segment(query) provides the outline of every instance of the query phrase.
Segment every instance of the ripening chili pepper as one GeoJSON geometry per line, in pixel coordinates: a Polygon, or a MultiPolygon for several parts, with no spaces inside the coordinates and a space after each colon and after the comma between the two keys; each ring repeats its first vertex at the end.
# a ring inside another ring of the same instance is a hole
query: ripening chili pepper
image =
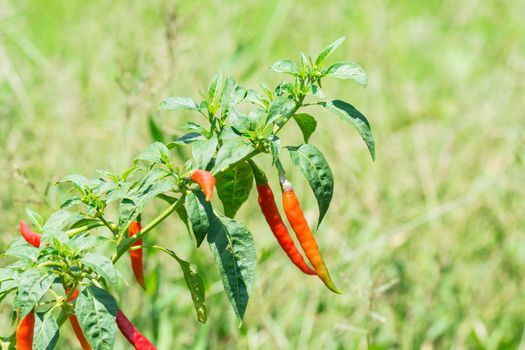
{"type": "Polygon", "coordinates": [[[41,235],[38,234],[32,231],[29,227],[24,221],[20,221],[20,232],[23,238],[30,244],[38,248],[40,245],[41,239],[41,235]]]}
{"type": "Polygon", "coordinates": [[[203,170],[191,170],[191,177],[194,181],[200,185],[205,195],[206,201],[210,201],[212,197],[213,193],[213,189],[216,183],[216,179],[210,172],[203,170]]]}
{"type": "MultiPolygon", "coordinates": [[[[70,323],[75,334],[80,343],[83,350],[92,350],[92,349],[89,343],[84,334],[76,316],[76,315],[72,314],[69,318],[70,323]]],[[[75,289],[75,290],[72,294],[68,299],[68,303],[74,300],[78,295],[79,294],[78,289],[75,289]]],[[[66,289],[66,295],[69,294],[69,290],[66,289]]]]}
{"type": "Polygon", "coordinates": [[[133,345],[136,350],[156,350],[156,347],[142,334],[138,331],[127,317],[119,310],[118,310],[116,318],[116,322],[118,327],[122,333],[131,345],[133,345]]]}
{"type": "Polygon", "coordinates": [[[267,177],[265,175],[256,165],[253,161],[250,161],[253,171],[255,177],[257,190],[259,195],[258,200],[261,210],[277,241],[293,263],[303,272],[310,275],[314,275],[317,273],[306,264],[302,255],[297,248],[284,223],[277,207],[273,193],[268,183],[267,177]]]}
{"type": "Polygon", "coordinates": [[[336,293],[342,293],[334,284],[327,269],[316,242],[295,194],[292,184],[285,179],[282,184],[283,195],[282,200],[285,213],[308,259],[313,266],[317,274],[327,287],[332,291],[336,293]]]}
{"type": "MultiPolygon", "coordinates": [[[[27,314],[17,327],[16,332],[16,338],[17,350],[31,350],[33,341],[34,329],[35,319],[34,310],[27,314]]],[[[18,310],[17,313],[18,316],[18,310]]]]}
{"type": "MultiPolygon", "coordinates": [[[[144,277],[143,258],[143,248],[137,248],[129,251],[131,260],[131,266],[137,281],[142,288],[145,289],[144,277]]],[[[128,236],[131,237],[141,231],[141,225],[140,221],[133,221],[130,225],[128,231],[128,236]]],[[[141,238],[135,242],[131,247],[139,247],[143,245],[143,239],[141,238]]]]}

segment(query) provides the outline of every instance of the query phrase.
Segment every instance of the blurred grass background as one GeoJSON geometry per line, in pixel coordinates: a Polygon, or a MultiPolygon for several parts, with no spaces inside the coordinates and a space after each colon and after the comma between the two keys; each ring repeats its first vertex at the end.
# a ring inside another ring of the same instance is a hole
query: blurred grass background
{"type": "MultiPolygon", "coordinates": [[[[310,110],[319,120],[318,131],[311,140],[324,151],[333,168],[337,191],[330,211],[316,236],[335,281],[346,293],[336,297],[317,280],[305,277],[287,261],[259,214],[255,194],[237,216],[253,231],[258,251],[257,277],[243,328],[238,329],[207,247],[195,251],[181,225],[174,219],[166,220],[154,234],[155,238],[192,262],[207,284],[208,324],[198,324],[179,267],[167,258],[147,253],[148,292],[145,297],[131,278],[119,297],[124,312],[162,349],[525,349],[525,203],[524,194],[525,26],[523,1],[348,1],[274,0],[258,1],[133,1],[0,0],[0,211],[3,217],[0,238],[3,246],[17,235],[17,222],[25,216],[25,206],[48,215],[58,204],[62,193],[49,185],[64,175],[74,173],[96,176],[95,169],[124,170],[136,153],[151,142],[146,119],[152,114],[170,135],[183,121],[196,117],[187,113],[154,113],[159,102],[168,95],[197,96],[218,69],[234,77],[247,87],[255,87],[259,77],[272,84],[283,78],[267,69],[278,58],[296,58],[301,50],[313,55],[340,35],[348,38],[332,60],[349,59],[362,65],[369,75],[369,86],[364,89],[350,82],[326,82],[326,95],[350,101],[370,119],[377,142],[377,161],[372,164],[362,141],[352,128],[320,110],[310,110]]],[[[317,215],[315,199],[296,169],[290,177],[303,190],[299,198],[312,221],[317,215]]],[[[63,326],[60,350],[79,347],[68,325],[63,326]]],[[[300,143],[297,128],[289,124],[282,139],[300,143]]],[[[8,335],[8,304],[1,307],[2,335],[8,335]]],[[[146,220],[162,208],[160,203],[147,211],[146,220]]],[[[129,277],[127,262],[124,258],[119,267],[129,277]]],[[[115,349],[129,348],[120,336],[115,349]]]]}

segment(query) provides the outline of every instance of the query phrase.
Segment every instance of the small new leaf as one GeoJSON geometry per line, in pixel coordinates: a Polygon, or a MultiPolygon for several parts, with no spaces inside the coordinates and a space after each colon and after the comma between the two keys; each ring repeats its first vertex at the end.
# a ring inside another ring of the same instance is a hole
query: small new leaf
{"type": "Polygon", "coordinates": [[[333,53],[343,42],[345,39],[345,37],[341,37],[335,41],[321,51],[316,60],[315,64],[319,67],[321,67],[325,61],[327,57],[333,53]]]}
{"type": "Polygon", "coordinates": [[[186,97],[168,97],[162,101],[160,105],[160,109],[167,110],[174,110],[172,111],[181,110],[198,110],[199,108],[197,104],[193,99],[186,97]]]}
{"type": "Polygon", "coordinates": [[[286,73],[294,75],[298,74],[298,68],[296,64],[293,61],[289,60],[282,60],[275,62],[270,68],[275,72],[282,73],[286,73]]]}
{"type": "Polygon", "coordinates": [[[352,79],[361,85],[366,86],[368,82],[367,76],[365,72],[362,67],[355,63],[349,62],[340,62],[334,64],[327,69],[325,73],[326,76],[332,77],[345,80],[348,79],[352,79]]]}

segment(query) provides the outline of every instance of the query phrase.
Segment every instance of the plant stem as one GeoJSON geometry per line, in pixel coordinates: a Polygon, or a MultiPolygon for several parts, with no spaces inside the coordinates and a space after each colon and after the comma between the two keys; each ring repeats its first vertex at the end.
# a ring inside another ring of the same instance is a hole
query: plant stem
{"type": "Polygon", "coordinates": [[[69,230],[65,232],[70,238],[78,234],[89,230],[95,228],[105,225],[103,223],[99,222],[95,223],[94,223],[86,225],[73,229],[69,230]]]}

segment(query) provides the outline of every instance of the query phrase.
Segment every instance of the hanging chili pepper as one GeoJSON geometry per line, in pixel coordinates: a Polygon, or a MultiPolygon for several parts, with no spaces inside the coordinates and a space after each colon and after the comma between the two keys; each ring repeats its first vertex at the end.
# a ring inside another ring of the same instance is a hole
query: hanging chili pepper
{"type": "Polygon", "coordinates": [[[116,318],[116,322],[118,327],[122,333],[131,345],[133,345],[136,350],[156,350],[156,347],[142,334],[138,331],[127,317],[119,309],[116,318]]]}
{"type": "Polygon", "coordinates": [[[257,191],[259,195],[258,200],[261,210],[277,241],[293,263],[303,272],[310,275],[314,275],[317,273],[306,264],[302,255],[297,248],[284,223],[277,207],[273,193],[268,183],[268,180],[265,174],[257,166],[254,162],[250,160],[256,182],[257,191]]]}
{"type": "MultiPolygon", "coordinates": [[[[76,316],[76,315],[72,314],[69,318],[70,323],[75,334],[80,343],[83,350],[92,350],[92,349],[89,343],[84,334],[76,316]]],[[[75,289],[75,290],[72,294],[68,299],[68,303],[74,300],[78,295],[79,294],[78,289],[75,289]]],[[[66,291],[66,295],[69,294],[69,290],[67,288],[66,291]]]]}
{"type": "MultiPolygon", "coordinates": [[[[137,281],[142,288],[145,289],[144,277],[143,258],[143,249],[141,248],[130,249],[131,266],[137,281]]],[[[128,236],[131,237],[141,231],[141,225],[140,220],[136,221],[133,221],[130,225],[128,229],[128,236]]],[[[143,244],[143,239],[141,238],[135,242],[131,247],[141,247],[143,244]]]]}
{"type": "Polygon", "coordinates": [[[41,235],[36,233],[32,231],[29,227],[24,221],[20,221],[20,232],[23,238],[30,244],[38,248],[40,245],[41,239],[41,235]]]}
{"type": "Polygon", "coordinates": [[[77,338],[78,339],[83,350],[92,350],[92,348],[90,345],[83,332],[76,316],[74,314],[69,317],[69,319],[70,323],[77,338]]]}
{"type": "MultiPolygon", "coordinates": [[[[34,329],[35,319],[34,310],[31,310],[31,312],[27,314],[17,327],[16,332],[16,338],[17,350],[31,350],[33,341],[34,329]]],[[[18,318],[18,310],[17,312],[17,320],[18,318]]]]}
{"type": "Polygon", "coordinates": [[[194,181],[200,185],[205,195],[206,201],[210,201],[212,197],[213,193],[213,189],[216,183],[216,179],[214,177],[210,172],[203,170],[191,170],[191,177],[194,181]]]}
{"type": "Polygon", "coordinates": [[[283,206],[287,217],[308,259],[313,266],[317,274],[327,287],[332,291],[336,293],[342,293],[335,285],[331,279],[330,275],[322,257],[314,237],[306,220],[303,212],[297,199],[291,183],[284,178],[282,182],[283,198],[283,206]]]}

